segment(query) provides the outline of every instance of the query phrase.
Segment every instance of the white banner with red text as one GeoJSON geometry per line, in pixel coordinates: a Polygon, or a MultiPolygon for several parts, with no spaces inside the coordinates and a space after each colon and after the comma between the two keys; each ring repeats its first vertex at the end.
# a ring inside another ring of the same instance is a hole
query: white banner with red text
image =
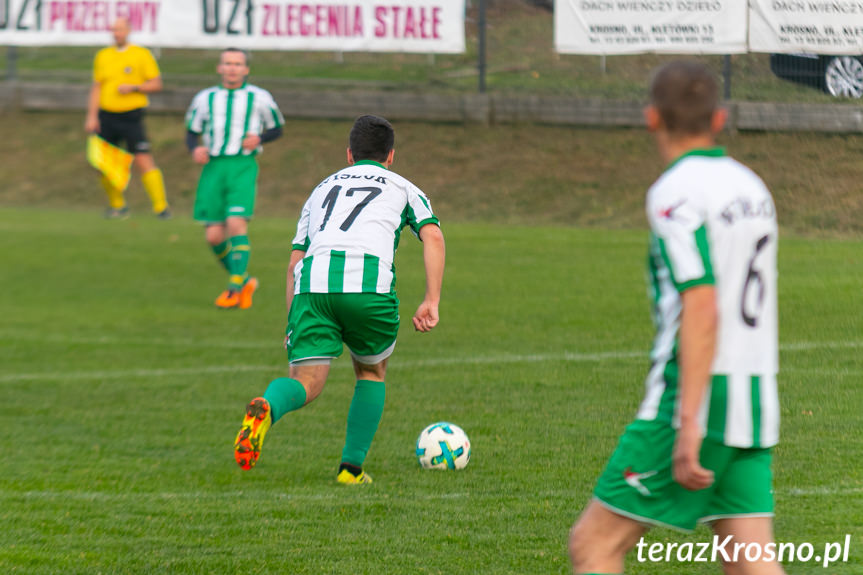
{"type": "Polygon", "coordinates": [[[97,46],[111,43],[110,28],[116,18],[128,18],[132,31],[131,42],[151,47],[222,48],[229,46],[257,50],[338,51],[437,53],[460,53],[465,51],[465,0],[312,0],[305,2],[280,0],[0,0],[0,45],[39,46],[97,46]]]}

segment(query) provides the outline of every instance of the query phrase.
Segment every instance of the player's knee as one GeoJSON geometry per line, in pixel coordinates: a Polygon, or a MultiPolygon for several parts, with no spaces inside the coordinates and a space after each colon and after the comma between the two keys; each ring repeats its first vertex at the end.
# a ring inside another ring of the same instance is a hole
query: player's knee
{"type": "Polygon", "coordinates": [[[387,359],[372,365],[361,363],[354,358],[354,364],[355,374],[358,379],[378,381],[384,381],[385,379],[387,359]]]}
{"type": "Polygon", "coordinates": [[[205,228],[205,236],[206,240],[210,245],[215,246],[221,244],[225,240],[225,236],[224,229],[219,226],[209,226],[205,228]]]}
{"type": "Polygon", "coordinates": [[[569,535],[569,554],[574,569],[578,572],[580,566],[591,563],[592,553],[596,550],[596,546],[592,541],[593,538],[588,526],[582,521],[578,521],[572,528],[569,535]]]}
{"type": "Polygon", "coordinates": [[[248,231],[248,222],[245,218],[233,217],[229,217],[226,222],[227,232],[230,237],[241,235],[246,235],[248,231]]]}
{"type": "Polygon", "coordinates": [[[141,173],[144,174],[155,168],[155,163],[153,157],[148,153],[137,153],[134,158],[135,164],[141,173]]]}

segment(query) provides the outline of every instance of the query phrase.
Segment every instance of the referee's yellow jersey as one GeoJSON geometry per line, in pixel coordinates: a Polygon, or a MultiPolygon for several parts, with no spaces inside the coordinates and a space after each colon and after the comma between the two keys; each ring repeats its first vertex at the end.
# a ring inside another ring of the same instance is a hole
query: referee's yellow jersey
{"type": "Polygon", "coordinates": [[[93,75],[94,82],[100,84],[100,97],[99,108],[108,112],[125,112],[146,107],[149,100],[145,94],[137,92],[126,94],[120,94],[117,87],[121,84],[129,84],[138,85],[148,80],[158,77],[160,73],[158,65],[149,50],[142,47],[129,44],[121,50],[114,46],[107,47],[99,51],[95,57],[93,75]]]}

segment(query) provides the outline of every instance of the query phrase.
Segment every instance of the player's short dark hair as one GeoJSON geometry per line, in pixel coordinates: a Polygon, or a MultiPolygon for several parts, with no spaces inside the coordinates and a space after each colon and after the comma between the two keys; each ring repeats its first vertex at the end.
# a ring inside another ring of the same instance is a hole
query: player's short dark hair
{"type": "Polygon", "coordinates": [[[369,160],[385,162],[394,145],[394,130],[391,124],[384,118],[372,115],[363,115],[356,120],[351,130],[349,138],[349,145],[354,161],[369,160]]]}
{"type": "Polygon", "coordinates": [[[650,87],[650,104],[655,107],[669,132],[684,135],[692,135],[710,132],[712,117],[719,103],[718,84],[716,77],[705,64],[691,60],[672,61],[662,66],[654,73],[650,87]]]}
{"type": "Polygon", "coordinates": [[[239,48],[233,47],[229,47],[222,50],[220,54],[220,59],[222,54],[229,53],[239,53],[243,55],[245,61],[245,65],[248,66],[250,62],[250,54],[245,50],[239,48]]]}

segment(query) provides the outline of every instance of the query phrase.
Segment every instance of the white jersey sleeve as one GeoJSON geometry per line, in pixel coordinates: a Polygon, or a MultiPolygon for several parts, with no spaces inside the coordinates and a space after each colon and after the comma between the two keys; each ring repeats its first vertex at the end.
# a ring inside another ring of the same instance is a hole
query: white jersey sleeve
{"type": "Polygon", "coordinates": [[[425,194],[418,188],[409,182],[406,187],[407,199],[406,222],[414,233],[418,235],[421,228],[428,223],[439,224],[438,220],[432,211],[430,203],[425,194]]]}
{"type": "Polygon", "coordinates": [[[260,118],[262,131],[272,129],[284,125],[285,121],[283,116],[271,93],[263,89],[259,89],[259,100],[256,101],[257,107],[257,113],[260,118]]]}
{"type": "Polygon", "coordinates": [[[652,188],[648,195],[647,214],[651,229],[655,235],[662,256],[668,268],[675,286],[679,292],[698,284],[714,284],[714,279],[710,253],[707,239],[706,212],[699,196],[690,194],[688,188],[677,186],[672,182],[652,188]]]}
{"type": "Polygon", "coordinates": [[[210,111],[209,100],[210,88],[200,92],[194,97],[186,114],[186,124],[187,130],[199,134],[203,134],[206,126],[210,119],[209,115],[210,111]]]}
{"type": "Polygon", "coordinates": [[[310,210],[309,205],[311,201],[311,197],[305,204],[301,212],[300,218],[298,222],[296,234],[292,242],[292,248],[295,250],[304,251],[308,251],[310,244],[309,224],[310,216],[310,210]]]}

